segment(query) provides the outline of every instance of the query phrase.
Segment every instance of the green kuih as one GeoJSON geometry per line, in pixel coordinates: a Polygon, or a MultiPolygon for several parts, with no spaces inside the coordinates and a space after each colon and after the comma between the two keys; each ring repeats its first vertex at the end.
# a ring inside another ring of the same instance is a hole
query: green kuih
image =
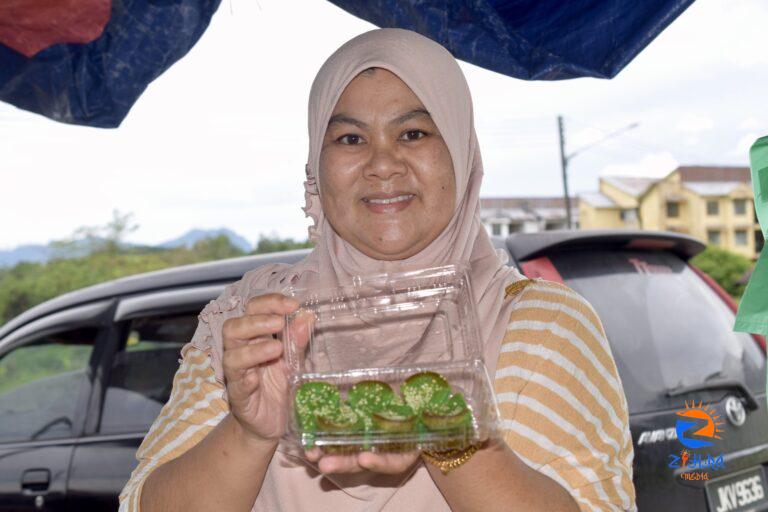
{"type": "Polygon", "coordinates": [[[348,404],[342,404],[337,408],[325,413],[317,415],[316,419],[317,425],[317,432],[326,435],[322,448],[323,452],[331,454],[337,454],[354,453],[359,451],[360,445],[343,438],[346,436],[354,436],[364,430],[363,422],[357,413],[348,404]]]}
{"type": "Polygon", "coordinates": [[[456,429],[471,426],[471,413],[462,394],[457,393],[447,398],[436,395],[428,404],[422,413],[421,419],[428,430],[435,431],[456,429]]]}
{"type": "Polygon", "coordinates": [[[350,390],[347,399],[349,404],[359,416],[365,433],[362,449],[370,449],[372,446],[371,439],[372,433],[375,429],[375,423],[373,418],[373,414],[390,404],[395,400],[396,394],[389,384],[381,381],[371,380],[367,380],[356,383],[350,390]]]}
{"type": "Polygon", "coordinates": [[[387,383],[373,380],[366,380],[353,385],[348,394],[348,402],[352,408],[370,414],[380,410],[384,407],[392,402],[396,395],[392,388],[387,383]]]}
{"type": "Polygon", "coordinates": [[[339,409],[340,405],[340,394],[337,388],[333,385],[325,382],[317,381],[306,382],[299,386],[295,396],[295,408],[300,427],[303,431],[312,432],[316,431],[317,427],[317,417],[330,414],[335,410],[339,409]]]}
{"type": "Polygon", "coordinates": [[[446,389],[450,394],[450,386],[446,380],[440,375],[434,372],[422,372],[409,377],[401,387],[401,392],[406,403],[418,414],[423,410],[437,392],[444,393],[446,389]]]}
{"type": "Polygon", "coordinates": [[[432,443],[436,434],[446,448],[454,448],[464,443],[467,429],[472,423],[471,412],[461,392],[453,394],[447,379],[435,372],[422,372],[409,376],[400,387],[402,397],[397,394],[388,383],[374,380],[361,381],[352,386],[343,402],[339,390],[332,384],[320,381],[309,381],[299,386],[295,396],[295,408],[304,446],[313,447],[323,435],[322,449],[327,453],[349,453],[373,448],[383,451],[403,451],[415,449],[418,445],[418,439],[432,443]],[[443,432],[448,437],[443,441],[443,432]]]}
{"type": "Polygon", "coordinates": [[[363,424],[357,413],[348,404],[341,404],[338,408],[318,414],[316,418],[317,431],[321,432],[334,433],[348,433],[352,434],[363,430],[363,424]]]}
{"type": "Polygon", "coordinates": [[[426,406],[425,409],[434,409],[444,405],[451,399],[452,393],[450,388],[442,388],[433,394],[426,406]]]}
{"type": "Polygon", "coordinates": [[[407,405],[402,405],[390,404],[373,414],[373,418],[374,428],[383,432],[392,433],[401,433],[410,432],[414,430],[416,419],[416,415],[412,408],[407,405]]]}
{"type": "Polygon", "coordinates": [[[406,440],[401,438],[401,436],[411,436],[415,433],[418,421],[417,415],[408,405],[402,404],[390,404],[381,410],[373,414],[373,418],[374,428],[377,433],[388,438],[386,442],[377,445],[378,449],[383,452],[396,452],[409,451],[416,448],[416,444],[414,440],[406,440]]]}

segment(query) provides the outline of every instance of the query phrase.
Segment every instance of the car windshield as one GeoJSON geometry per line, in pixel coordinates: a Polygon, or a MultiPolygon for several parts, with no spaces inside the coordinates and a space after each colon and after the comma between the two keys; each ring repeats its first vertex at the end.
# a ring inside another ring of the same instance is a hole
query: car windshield
{"type": "Polygon", "coordinates": [[[706,393],[686,393],[673,397],[667,396],[667,390],[699,384],[717,379],[737,379],[755,393],[762,393],[765,385],[765,357],[750,334],[732,332],[735,317],[728,307],[688,265],[674,254],[663,252],[588,250],[555,253],[550,258],[567,285],[585,297],[597,311],[607,334],[627,396],[630,413],[680,407],[693,398],[710,400],[706,393]]]}

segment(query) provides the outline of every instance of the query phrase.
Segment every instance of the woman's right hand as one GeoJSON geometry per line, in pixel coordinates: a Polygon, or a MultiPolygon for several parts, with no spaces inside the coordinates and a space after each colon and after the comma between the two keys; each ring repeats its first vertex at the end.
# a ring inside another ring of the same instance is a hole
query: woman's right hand
{"type": "MultiPolygon", "coordinates": [[[[238,422],[246,433],[258,440],[276,442],[283,435],[286,421],[288,390],[288,369],[282,357],[284,347],[282,342],[272,335],[282,331],[285,322],[284,315],[294,312],[299,306],[298,301],[278,293],[256,296],[248,301],[244,316],[227,319],[223,325],[223,365],[225,381],[231,414],[238,422]]],[[[298,349],[304,349],[308,341],[313,317],[311,313],[295,317],[292,331],[298,349]]]]}

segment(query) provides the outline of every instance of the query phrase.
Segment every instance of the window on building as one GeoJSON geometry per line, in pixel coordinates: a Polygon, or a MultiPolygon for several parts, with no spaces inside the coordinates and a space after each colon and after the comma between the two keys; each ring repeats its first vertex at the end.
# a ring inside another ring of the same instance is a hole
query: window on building
{"type": "Polygon", "coordinates": [[[679,217],[679,206],[678,202],[670,201],[666,203],[666,209],[667,217],[674,218],[679,217]]]}
{"type": "Polygon", "coordinates": [[[509,231],[510,235],[512,233],[521,232],[523,227],[522,224],[518,223],[510,223],[508,226],[509,231]]]}
{"type": "Polygon", "coordinates": [[[739,229],[740,230],[735,230],[735,244],[741,246],[746,246],[748,243],[747,235],[748,236],[747,230],[739,229]]]}
{"type": "Polygon", "coordinates": [[[734,214],[737,215],[745,215],[746,213],[746,204],[747,204],[745,199],[737,199],[733,201],[734,207],[734,214]]]}
{"type": "Polygon", "coordinates": [[[707,235],[708,243],[711,245],[720,245],[721,243],[721,234],[719,230],[709,230],[707,231],[707,235]]]}
{"type": "Polygon", "coordinates": [[[491,225],[492,235],[499,236],[497,235],[501,235],[501,225],[496,223],[492,223],[491,225]]]}
{"type": "Polygon", "coordinates": [[[567,229],[567,225],[565,222],[557,221],[549,221],[545,222],[545,230],[556,230],[567,229]]]}
{"type": "Polygon", "coordinates": [[[711,216],[718,215],[719,213],[719,202],[716,200],[707,200],[706,205],[707,215],[711,216]]]}
{"type": "Polygon", "coordinates": [[[637,221],[637,209],[626,209],[620,211],[620,217],[623,222],[633,222],[637,221]]]}

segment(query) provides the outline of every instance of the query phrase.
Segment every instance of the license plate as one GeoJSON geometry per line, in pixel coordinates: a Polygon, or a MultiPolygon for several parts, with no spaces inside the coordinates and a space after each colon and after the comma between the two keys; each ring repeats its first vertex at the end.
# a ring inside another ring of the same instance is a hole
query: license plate
{"type": "Polygon", "coordinates": [[[765,475],[762,467],[756,467],[707,482],[705,486],[710,512],[738,512],[755,510],[768,504],[768,488],[765,475]]]}

